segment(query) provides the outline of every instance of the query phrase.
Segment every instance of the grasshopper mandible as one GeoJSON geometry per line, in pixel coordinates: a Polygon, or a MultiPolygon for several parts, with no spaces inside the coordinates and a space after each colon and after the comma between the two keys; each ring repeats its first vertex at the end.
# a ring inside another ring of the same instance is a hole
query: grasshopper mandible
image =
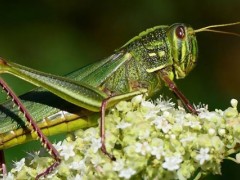
{"type": "Polygon", "coordinates": [[[103,60],[80,69],[64,77],[48,74],[1,59],[0,60],[0,73],[9,73],[33,84],[41,88],[39,88],[18,98],[2,79],[0,83],[3,88],[13,100],[17,107],[13,109],[9,102],[5,103],[2,107],[0,135],[0,154],[1,166],[5,175],[6,171],[4,161],[3,150],[21,143],[38,138],[46,148],[56,161],[48,168],[36,177],[37,179],[50,173],[59,165],[61,159],[57,151],[44,135],[51,135],[63,132],[73,131],[79,128],[84,128],[93,126],[97,124],[97,120],[94,116],[95,112],[101,112],[100,133],[103,153],[107,155],[114,161],[114,156],[107,152],[105,146],[105,135],[104,122],[105,111],[121,100],[129,99],[136,95],[146,93],[149,98],[160,90],[165,83],[178,97],[190,112],[196,114],[197,112],[195,109],[177,87],[173,81],[174,78],[178,79],[183,78],[194,68],[197,60],[198,48],[195,32],[210,31],[226,33],[222,31],[211,30],[211,28],[225,26],[235,25],[240,23],[235,23],[210,26],[196,30],[189,26],[184,24],[174,24],[170,26],[158,26],[148,29],[137,36],[133,38],[120,48],[115,51],[113,55],[103,60]],[[23,112],[25,118],[21,118],[18,114],[19,110],[23,112]]]}

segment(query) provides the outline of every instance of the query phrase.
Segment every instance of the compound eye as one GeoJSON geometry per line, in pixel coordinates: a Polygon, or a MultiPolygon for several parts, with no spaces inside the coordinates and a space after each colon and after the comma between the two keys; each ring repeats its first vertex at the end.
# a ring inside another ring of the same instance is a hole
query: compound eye
{"type": "Polygon", "coordinates": [[[179,39],[183,39],[185,36],[185,31],[184,26],[178,26],[175,31],[176,35],[179,39]]]}

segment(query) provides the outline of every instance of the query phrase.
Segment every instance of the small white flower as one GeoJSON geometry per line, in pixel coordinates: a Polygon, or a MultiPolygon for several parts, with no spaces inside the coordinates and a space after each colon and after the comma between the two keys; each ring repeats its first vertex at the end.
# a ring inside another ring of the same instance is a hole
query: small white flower
{"type": "Polygon", "coordinates": [[[164,168],[170,171],[178,170],[180,168],[180,164],[182,161],[182,159],[180,155],[176,155],[176,156],[169,157],[165,157],[165,162],[162,164],[163,168],[164,168]]]}
{"type": "Polygon", "coordinates": [[[174,134],[170,134],[170,138],[171,140],[176,139],[176,135],[174,134]]]}
{"type": "Polygon", "coordinates": [[[216,134],[216,130],[212,128],[209,128],[208,130],[208,134],[212,136],[216,134]]]}
{"type": "Polygon", "coordinates": [[[119,177],[121,177],[127,179],[132,178],[130,177],[136,173],[136,171],[130,168],[126,169],[122,169],[119,173],[119,177]]]}
{"type": "Polygon", "coordinates": [[[19,161],[18,162],[14,162],[15,169],[17,172],[21,171],[23,167],[25,164],[25,158],[23,158],[19,161]]]}
{"type": "Polygon", "coordinates": [[[203,112],[208,111],[208,106],[209,105],[205,104],[200,103],[199,105],[195,106],[195,107],[198,113],[199,112],[203,112]]]}
{"type": "Polygon", "coordinates": [[[141,140],[146,139],[150,136],[150,131],[148,129],[144,131],[140,131],[138,138],[141,140]]]}
{"type": "Polygon", "coordinates": [[[143,101],[143,95],[141,94],[142,95],[138,95],[132,98],[131,102],[134,104],[138,104],[143,101]]]}
{"type": "Polygon", "coordinates": [[[200,112],[198,116],[199,116],[200,119],[205,119],[210,120],[218,117],[217,113],[216,112],[202,111],[204,112],[200,112]]]}
{"type": "Polygon", "coordinates": [[[177,124],[183,126],[185,123],[186,125],[186,120],[184,115],[182,111],[180,114],[180,112],[176,114],[175,117],[176,120],[175,120],[177,124]]]}
{"type": "Polygon", "coordinates": [[[200,122],[198,121],[190,121],[188,122],[184,125],[189,126],[192,128],[201,128],[200,122]]]}
{"type": "Polygon", "coordinates": [[[85,162],[86,161],[83,160],[79,161],[75,161],[71,163],[69,167],[72,169],[77,170],[81,170],[81,171],[85,170],[86,167],[85,162]]]}
{"type": "Polygon", "coordinates": [[[221,136],[224,136],[226,134],[226,130],[222,128],[218,130],[218,134],[221,136]]]}
{"type": "Polygon", "coordinates": [[[147,119],[153,118],[157,116],[157,113],[159,113],[160,109],[155,106],[152,102],[148,101],[142,101],[141,105],[143,109],[147,110],[147,111],[144,117],[147,119]]]}
{"type": "Polygon", "coordinates": [[[123,121],[119,123],[117,123],[119,124],[115,127],[119,129],[124,129],[128,127],[132,126],[132,124],[124,121],[123,121]]]}
{"type": "Polygon", "coordinates": [[[74,147],[74,145],[70,143],[66,143],[62,145],[62,152],[61,150],[60,155],[64,157],[65,160],[67,160],[71,157],[75,156],[74,147]]]}
{"type": "Polygon", "coordinates": [[[210,158],[209,152],[209,148],[201,148],[199,154],[196,156],[196,160],[198,160],[201,166],[202,165],[203,165],[205,161],[209,160],[210,158]]]}
{"type": "Polygon", "coordinates": [[[97,152],[98,150],[99,149],[100,149],[102,145],[101,140],[100,138],[96,139],[98,138],[93,138],[91,139],[92,145],[91,143],[91,148],[95,154],[97,152]]]}
{"type": "Polygon", "coordinates": [[[170,124],[169,123],[163,116],[159,116],[155,118],[151,123],[152,126],[154,124],[155,125],[157,129],[162,129],[163,132],[166,133],[172,128],[172,125],[170,124]]]}
{"type": "Polygon", "coordinates": [[[124,167],[124,161],[122,159],[118,159],[118,160],[113,162],[113,170],[116,171],[121,171],[124,167]]]}
{"type": "Polygon", "coordinates": [[[237,108],[238,102],[236,99],[231,99],[231,101],[230,102],[233,108],[237,108]]]}
{"type": "Polygon", "coordinates": [[[60,141],[56,144],[54,143],[53,145],[56,149],[58,152],[62,150],[62,141],[60,141]]]}
{"type": "Polygon", "coordinates": [[[171,117],[171,113],[167,111],[164,111],[163,114],[164,117],[167,118],[171,117]]]}
{"type": "Polygon", "coordinates": [[[141,104],[141,106],[147,108],[147,109],[151,109],[155,108],[155,106],[152,102],[148,101],[143,101],[141,104]]]}
{"type": "Polygon", "coordinates": [[[163,99],[161,95],[160,98],[156,100],[157,106],[158,107],[159,107],[161,111],[166,111],[173,108],[175,105],[175,103],[171,102],[171,99],[167,100],[168,101],[164,100],[163,99]]]}
{"type": "Polygon", "coordinates": [[[156,147],[152,147],[152,149],[151,154],[157,156],[155,157],[159,160],[161,157],[163,153],[163,146],[160,146],[156,147]]]}
{"type": "Polygon", "coordinates": [[[220,116],[224,116],[224,112],[220,109],[215,109],[215,112],[219,114],[220,116]]]}
{"type": "Polygon", "coordinates": [[[137,148],[134,150],[138,153],[143,154],[141,155],[146,155],[146,153],[151,151],[151,148],[148,142],[141,143],[137,142],[135,146],[137,148]]]}
{"type": "Polygon", "coordinates": [[[157,116],[151,123],[151,125],[155,125],[157,129],[161,129],[162,127],[163,121],[166,119],[162,116],[157,116]]]}
{"type": "Polygon", "coordinates": [[[164,120],[162,124],[162,128],[161,128],[164,133],[168,133],[169,131],[172,127],[172,126],[168,121],[164,120]]]}
{"type": "Polygon", "coordinates": [[[196,134],[190,133],[186,133],[186,137],[185,135],[184,137],[180,139],[180,141],[184,146],[188,144],[190,144],[188,143],[194,141],[197,137],[196,138],[196,134]]]}

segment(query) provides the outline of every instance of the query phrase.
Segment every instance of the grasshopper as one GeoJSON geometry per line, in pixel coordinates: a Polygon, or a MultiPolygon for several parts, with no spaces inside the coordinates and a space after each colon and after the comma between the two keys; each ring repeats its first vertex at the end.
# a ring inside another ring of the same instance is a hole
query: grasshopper
{"type": "Polygon", "coordinates": [[[235,25],[240,24],[240,22],[235,23],[209,26],[196,30],[188,25],[180,23],[169,26],[162,25],[151,28],[144,31],[129,41],[110,56],[100,61],[82,68],[64,77],[49,74],[32,69],[0,58],[0,73],[8,73],[20,78],[40,87],[18,98],[4,81],[0,78],[0,84],[17,106],[14,109],[11,102],[7,102],[1,106],[0,123],[0,161],[3,174],[6,174],[3,150],[16,145],[38,138],[46,149],[54,158],[55,162],[43,172],[39,174],[36,178],[37,179],[50,173],[60,164],[61,160],[60,155],[54,147],[46,137],[46,136],[64,132],[70,132],[80,128],[84,128],[95,126],[97,122],[96,114],[100,112],[101,118],[100,124],[101,148],[102,152],[114,160],[114,156],[107,151],[105,145],[105,123],[104,119],[106,111],[120,101],[130,99],[134,96],[141,94],[145,94],[149,97],[160,91],[164,84],[168,86],[170,90],[174,92],[188,110],[192,113],[197,114],[197,112],[188,100],[177,87],[173,80],[184,78],[196,65],[198,50],[197,42],[195,33],[205,31],[209,31],[232,34],[239,36],[239,34],[213,30],[210,28],[235,25]],[[17,115],[19,111],[23,112],[24,116],[17,115]]]}

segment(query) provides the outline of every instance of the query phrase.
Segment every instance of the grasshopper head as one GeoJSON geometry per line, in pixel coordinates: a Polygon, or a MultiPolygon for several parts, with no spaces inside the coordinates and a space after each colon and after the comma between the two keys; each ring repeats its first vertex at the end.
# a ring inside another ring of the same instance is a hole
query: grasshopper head
{"type": "Polygon", "coordinates": [[[175,75],[177,79],[182,78],[183,78],[192,70],[196,63],[197,55],[198,52],[197,43],[196,37],[194,31],[190,26],[183,24],[174,24],[170,26],[168,31],[167,34],[171,47],[171,51],[173,59],[173,67],[175,75]]]}

